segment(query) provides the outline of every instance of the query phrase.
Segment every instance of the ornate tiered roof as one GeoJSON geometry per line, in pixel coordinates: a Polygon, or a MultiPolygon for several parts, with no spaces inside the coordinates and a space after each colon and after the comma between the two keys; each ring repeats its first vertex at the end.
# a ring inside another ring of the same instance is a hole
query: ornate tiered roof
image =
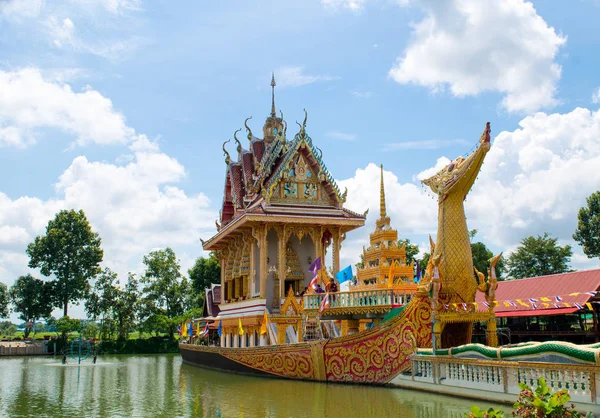
{"type": "Polygon", "coordinates": [[[370,235],[370,245],[366,250],[363,246],[363,267],[357,269],[358,286],[371,286],[380,287],[387,286],[393,283],[394,285],[410,283],[412,286],[412,280],[414,272],[414,261],[407,266],[406,259],[406,245],[398,246],[398,235],[397,230],[391,228],[390,219],[387,215],[385,197],[385,191],[383,177],[383,167],[381,164],[380,205],[380,217],[376,222],[375,230],[370,235]],[[389,280],[390,272],[393,278],[389,280]]]}
{"type": "Polygon", "coordinates": [[[275,81],[274,76],[271,81],[272,91],[271,111],[263,127],[263,138],[256,137],[249,125],[250,117],[244,123],[247,133],[248,149],[244,148],[238,137],[239,129],[234,134],[234,140],[237,146],[237,158],[233,158],[226,148],[231,139],[222,144],[227,167],[226,171],[222,206],[217,227],[219,231],[246,214],[259,214],[290,213],[296,211],[296,215],[311,214],[318,216],[364,220],[367,214],[361,215],[343,208],[346,197],[346,190],[342,193],[324,163],[321,150],[315,146],[306,129],[307,117],[306,109],[302,124],[297,122],[299,130],[290,141],[287,137],[287,124],[280,111],[280,117],[276,115],[274,93],[275,81]]]}

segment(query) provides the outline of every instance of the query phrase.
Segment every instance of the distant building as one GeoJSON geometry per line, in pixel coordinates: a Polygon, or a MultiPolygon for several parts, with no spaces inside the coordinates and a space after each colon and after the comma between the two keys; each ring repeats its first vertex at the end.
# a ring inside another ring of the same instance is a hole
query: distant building
{"type": "MultiPolygon", "coordinates": [[[[500,344],[515,343],[530,341],[541,341],[556,340],[577,343],[591,343],[600,341],[599,327],[600,317],[598,305],[600,301],[600,269],[582,271],[498,282],[496,298],[499,304],[495,309],[498,325],[500,344]]],[[[478,293],[476,300],[482,310],[487,308],[482,304],[485,300],[483,293],[478,293]]],[[[474,340],[484,339],[484,331],[476,329],[474,331],[474,340]]]]}

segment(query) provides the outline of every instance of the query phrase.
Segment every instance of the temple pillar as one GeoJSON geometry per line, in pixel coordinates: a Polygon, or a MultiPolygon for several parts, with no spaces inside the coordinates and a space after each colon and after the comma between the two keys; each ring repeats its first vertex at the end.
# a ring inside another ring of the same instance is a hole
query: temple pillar
{"type": "Polygon", "coordinates": [[[232,334],[233,343],[232,346],[233,348],[237,348],[238,346],[238,340],[239,342],[238,336],[234,331],[232,334]]]}
{"type": "Polygon", "coordinates": [[[259,258],[258,263],[259,267],[260,287],[260,298],[266,299],[267,291],[266,285],[268,272],[267,263],[268,248],[267,243],[267,225],[259,225],[261,226],[252,227],[252,236],[256,239],[259,252],[259,258]]]}
{"type": "Polygon", "coordinates": [[[279,308],[281,304],[281,300],[285,297],[285,290],[286,264],[286,250],[285,229],[285,225],[276,229],[278,241],[277,250],[278,248],[277,258],[278,282],[275,283],[276,287],[274,290],[274,307],[279,308]]]}
{"type": "Polygon", "coordinates": [[[371,323],[373,321],[369,319],[361,319],[360,322],[359,327],[359,331],[363,331],[367,329],[367,325],[371,323]]]}
{"type": "Polygon", "coordinates": [[[220,266],[220,279],[221,286],[220,303],[224,303],[225,301],[225,278],[226,262],[226,258],[225,253],[224,251],[219,260],[220,266]]]}
{"type": "Polygon", "coordinates": [[[280,344],[285,344],[285,340],[287,324],[277,324],[277,343],[280,344]]]}
{"type": "Polygon", "coordinates": [[[246,334],[239,336],[240,342],[240,348],[245,348],[246,346],[246,334]]]}
{"type": "Polygon", "coordinates": [[[493,317],[489,319],[488,319],[487,323],[486,336],[486,344],[491,347],[497,347],[498,345],[497,326],[496,319],[497,318],[493,317]]]}
{"type": "Polygon", "coordinates": [[[226,347],[226,335],[222,333],[220,337],[220,346],[222,347],[226,347]]]}
{"type": "Polygon", "coordinates": [[[340,228],[336,228],[334,232],[333,242],[332,257],[332,264],[334,275],[340,271],[340,255],[342,235],[340,228]]]}
{"type": "Polygon", "coordinates": [[[302,320],[303,319],[299,319],[297,322],[297,337],[298,343],[302,342],[303,340],[302,320]]]}
{"type": "Polygon", "coordinates": [[[432,349],[435,350],[439,349],[441,345],[441,323],[437,319],[433,321],[433,326],[432,345],[432,349]]]}
{"type": "Polygon", "coordinates": [[[255,334],[253,328],[251,331],[250,329],[249,346],[251,347],[255,346],[255,342],[254,340],[255,334]]]}
{"type": "Polygon", "coordinates": [[[268,341],[267,336],[266,334],[261,334],[259,338],[259,342],[260,346],[266,346],[268,345],[268,341]]]}
{"type": "Polygon", "coordinates": [[[347,329],[348,334],[346,335],[351,335],[356,333],[359,332],[360,322],[360,320],[348,320],[348,331],[347,329]]]}
{"type": "Polygon", "coordinates": [[[248,281],[247,286],[248,284],[247,291],[247,299],[253,298],[254,294],[255,272],[256,267],[255,266],[255,244],[253,239],[249,239],[250,243],[250,259],[248,281]]]}
{"type": "Polygon", "coordinates": [[[225,335],[225,347],[231,347],[231,335],[228,331],[225,335]]]}

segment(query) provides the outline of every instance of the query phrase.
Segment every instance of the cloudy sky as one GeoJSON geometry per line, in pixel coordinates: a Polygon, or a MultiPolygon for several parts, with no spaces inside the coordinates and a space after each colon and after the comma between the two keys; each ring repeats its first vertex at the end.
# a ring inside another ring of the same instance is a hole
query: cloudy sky
{"type": "Polygon", "coordinates": [[[125,276],[127,271],[141,271],[141,257],[153,248],[174,247],[185,271],[202,251],[199,240],[213,235],[222,193],[225,165],[220,146],[250,115],[258,132],[270,108],[270,71],[276,71],[276,104],[288,121],[292,135],[305,107],[309,114],[308,131],[340,186],[349,190],[347,207],[360,212],[371,208],[367,226],[349,236],[343,248],[343,264],[355,262],[378,213],[378,164],[384,164],[388,211],[401,236],[423,245],[436,229],[436,202],[419,183],[420,176],[473,149],[487,121],[491,121],[493,145],[466,205],[469,227],[479,229],[478,237],[495,251],[511,251],[523,237],[547,232],[574,247],[573,268],[583,269],[600,266],[599,260],[588,260],[571,238],[576,224],[576,212],[589,194],[600,188],[600,61],[599,2],[594,0],[526,2],[522,0],[341,0],[188,2],[129,0],[0,0],[0,281],[9,285],[28,270],[25,249],[60,208],[83,209],[104,241],[105,264],[125,276]]]}

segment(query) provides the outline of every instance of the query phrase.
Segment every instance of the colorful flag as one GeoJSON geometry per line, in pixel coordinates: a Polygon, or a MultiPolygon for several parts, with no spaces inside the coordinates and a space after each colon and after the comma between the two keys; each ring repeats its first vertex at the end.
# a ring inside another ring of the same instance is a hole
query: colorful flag
{"type": "Polygon", "coordinates": [[[200,335],[201,331],[200,333],[200,321],[197,322],[196,331],[196,335],[200,335]]]}
{"type": "Polygon", "coordinates": [[[239,317],[238,320],[239,335],[241,336],[244,335],[244,332],[241,321],[241,317],[239,317]]]}
{"type": "Polygon", "coordinates": [[[467,310],[467,304],[466,303],[462,303],[462,306],[465,311],[467,310]]]}
{"type": "Polygon", "coordinates": [[[534,310],[537,310],[537,307],[535,303],[532,303],[532,306],[534,310]]]}
{"type": "Polygon", "coordinates": [[[593,307],[592,307],[591,303],[587,302],[586,305],[590,311],[593,311],[593,307]]]}
{"type": "Polygon", "coordinates": [[[191,338],[193,335],[193,325],[191,319],[188,326],[188,334],[191,338]]]}
{"type": "Polygon", "coordinates": [[[416,262],[416,278],[415,282],[418,283],[420,283],[421,277],[420,263],[417,261],[416,262]]]}
{"type": "Polygon", "coordinates": [[[217,332],[220,338],[222,335],[222,330],[223,322],[222,319],[219,323],[218,329],[217,332]]]}
{"type": "Polygon", "coordinates": [[[503,301],[503,303],[504,307],[508,307],[512,306],[511,304],[506,301],[503,301]]]}
{"type": "Polygon", "coordinates": [[[390,267],[388,275],[388,287],[392,287],[393,285],[393,278],[394,280],[393,271],[393,260],[390,264],[390,267]]]}
{"type": "Polygon", "coordinates": [[[490,304],[487,302],[483,302],[484,305],[488,308],[490,308],[490,304]]]}
{"type": "Polygon", "coordinates": [[[447,311],[449,309],[449,305],[448,304],[444,304],[444,307],[447,311]]]}
{"type": "Polygon", "coordinates": [[[532,303],[537,303],[538,301],[539,300],[532,298],[527,299],[532,303]]]}
{"type": "Polygon", "coordinates": [[[583,306],[576,302],[575,301],[574,306],[578,309],[583,309],[583,306]]]}
{"type": "Polygon", "coordinates": [[[496,307],[500,305],[500,303],[498,301],[494,300],[493,302],[493,306],[496,307]]]}
{"type": "Polygon", "coordinates": [[[549,308],[550,305],[547,303],[543,303],[544,307],[545,308],[549,308]]]}
{"type": "Polygon", "coordinates": [[[314,290],[316,290],[318,282],[319,277],[317,273],[311,280],[308,286],[314,290]]]}
{"type": "MultiPolygon", "coordinates": [[[[478,303],[477,302],[473,302],[474,307],[477,309],[479,309],[478,303]]],[[[485,301],[484,303],[489,307],[489,303],[488,305],[485,301]]]]}
{"type": "Polygon", "coordinates": [[[595,291],[589,291],[585,293],[588,294],[592,296],[595,296],[597,292],[595,291]]]}
{"type": "Polygon", "coordinates": [[[509,305],[513,307],[517,307],[517,305],[512,301],[507,301],[509,305]]]}
{"type": "Polygon", "coordinates": [[[559,303],[555,303],[553,304],[556,308],[560,308],[561,307],[557,304],[559,303]]]}
{"type": "Polygon", "coordinates": [[[329,302],[329,293],[327,292],[324,296],[324,297],[321,303],[320,304],[319,311],[321,315],[325,309],[329,308],[330,303],[329,302]]]}
{"type": "Polygon", "coordinates": [[[573,292],[575,293],[571,293],[568,295],[574,297],[580,295],[580,292],[573,292]]]}
{"type": "Polygon", "coordinates": [[[563,302],[563,304],[565,307],[569,307],[570,309],[571,305],[569,303],[563,302]]]}
{"type": "Polygon", "coordinates": [[[260,334],[263,335],[267,333],[267,323],[268,319],[267,312],[265,309],[263,319],[260,330],[260,334]]]}
{"type": "Polygon", "coordinates": [[[349,265],[344,269],[338,272],[335,276],[340,284],[345,282],[351,280],[353,276],[351,266],[349,265]]]}
{"type": "Polygon", "coordinates": [[[180,336],[181,334],[181,327],[180,323],[177,327],[177,331],[180,336]]]}
{"type": "Polygon", "coordinates": [[[188,336],[188,332],[187,321],[182,324],[182,337],[186,337],[188,336]]]}
{"type": "Polygon", "coordinates": [[[557,302],[561,302],[562,300],[563,299],[559,296],[555,296],[556,303],[557,302]]]}
{"type": "Polygon", "coordinates": [[[207,322],[204,328],[201,333],[198,333],[199,336],[203,338],[204,337],[206,337],[209,333],[209,327],[208,322],[207,322]]]}
{"type": "Polygon", "coordinates": [[[317,272],[321,269],[322,266],[321,257],[318,257],[317,259],[313,261],[313,262],[309,267],[309,271],[313,273],[313,276],[315,276],[317,272]]]}
{"type": "Polygon", "coordinates": [[[525,303],[520,299],[516,299],[516,300],[520,305],[525,307],[529,307],[530,306],[525,303]]]}
{"type": "Polygon", "coordinates": [[[551,300],[549,298],[545,297],[541,297],[540,300],[544,302],[551,302],[551,300]]]}

